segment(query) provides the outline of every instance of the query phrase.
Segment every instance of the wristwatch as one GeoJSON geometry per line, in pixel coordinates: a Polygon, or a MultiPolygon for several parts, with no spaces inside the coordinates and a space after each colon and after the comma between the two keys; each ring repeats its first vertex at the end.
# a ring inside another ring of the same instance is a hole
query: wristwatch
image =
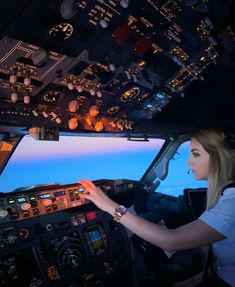
{"type": "Polygon", "coordinates": [[[127,212],[127,208],[125,206],[121,205],[119,205],[119,206],[115,208],[115,210],[113,220],[117,222],[120,222],[121,217],[127,212]]]}

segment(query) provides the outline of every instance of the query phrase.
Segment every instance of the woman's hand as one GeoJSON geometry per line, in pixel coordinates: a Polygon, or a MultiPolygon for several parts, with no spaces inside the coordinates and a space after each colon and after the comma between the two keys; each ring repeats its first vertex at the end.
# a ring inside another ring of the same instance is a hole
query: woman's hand
{"type": "Polygon", "coordinates": [[[107,212],[111,214],[114,214],[114,211],[118,204],[111,200],[110,197],[107,196],[101,188],[95,185],[92,181],[86,180],[79,180],[78,182],[84,187],[85,191],[86,192],[79,194],[80,198],[88,199],[89,200],[93,202],[96,206],[102,210],[107,212]]]}

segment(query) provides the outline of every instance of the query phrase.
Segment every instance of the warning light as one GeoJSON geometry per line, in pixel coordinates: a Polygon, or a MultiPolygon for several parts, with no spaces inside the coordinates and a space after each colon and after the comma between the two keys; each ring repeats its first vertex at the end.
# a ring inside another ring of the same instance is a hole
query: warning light
{"type": "Polygon", "coordinates": [[[96,212],[89,212],[85,214],[87,215],[86,216],[87,220],[92,220],[96,218],[96,212]]]}

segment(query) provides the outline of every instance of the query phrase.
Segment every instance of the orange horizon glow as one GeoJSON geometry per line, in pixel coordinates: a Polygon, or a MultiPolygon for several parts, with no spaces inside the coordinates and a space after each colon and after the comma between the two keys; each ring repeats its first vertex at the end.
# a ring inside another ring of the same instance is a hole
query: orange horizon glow
{"type": "Polygon", "coordinates": [[[60,137],[60,140],[58,142],[42,141],[38,141],[26,135],[22,140],[22,141],[16,149],[14,153],[14,161],[37,160],[39,160],[46,157],[48,159],[62,158],[74,156],[100,155],[111,154],[115,154],[136,151],[142,152],[156,149],[156,153],[163,144],[163,140],[157,140],[153,139],[148,142],[136,142],[129,141],[125,138],[94,137],[74,137],[68,136],[60,137]]]}

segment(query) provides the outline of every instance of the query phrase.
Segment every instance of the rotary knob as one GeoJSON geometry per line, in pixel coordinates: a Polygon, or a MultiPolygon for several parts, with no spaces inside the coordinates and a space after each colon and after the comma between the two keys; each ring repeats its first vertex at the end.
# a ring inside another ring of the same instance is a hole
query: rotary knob
{"type": "Polygon", "coordinates": [[[12,84],[16,84],[17,82],[17,75],[14,74],[10,76],[10,83],[12,84]]]}
{"type": "Polygon", "coordinates": [[[24,228],[21,228],[18,233],[18,235],[21,239],[25,239],[29,237],[29,233],[28,229],[24,228]]]}
{"type": "Polygon", "coordinates": [[[106,20],[102,19],[101,19],[99,23],[100,23],[101,27],[105,29],[108,27],[108,24],[106,20]]]}
{"type": "Polygon", "coordinates": [[[125,8],[124,9],[128,8],[129,4],[127,0],[121,0],[120,3],[121,7],[125,8]]]}
{"type": "Polygon", "coordinates": [[[69,129],[76,129],[78,126],[78,122],[77,118],[73,117],[75,118],[71,118],[68,122],[69,129]]]}
{"type": "Polygon", "coordinates": [[[54,225],[50,223],[49,222],[46,226],[46,228],[48,231],[52,231],[54,227],[54,225]]]}
{"type": "Polygon", "coordinates": [[[0,218],[3,218],[7,216],[8,215],[8,211],[0,208],[0,218]]]}
{"type": "Polygon", "coordinates": [[[52,203],[52,199],[51,199],[47,198],[49,199],[44,199],[42,203],[44,206],[50,206],[52,203]]]}
{"type": "Polygon", "coordinates": [[[89,110],[89,114],[93,117],[97,116],[99,113],[99,109],[97,105],[94,105],[90,107],[89,110]]]}
{"type": "Polygon", "coordinates": [[[77,87],[76,88],[79,93],[81,93],[83,91],[83,87],[81,85],[77,85],[77,87]]]}
{"type": "Polygon", "coordinates": [[[21,205],[21,209],[25,211],[29,210],[31,208],[31,204],[26,202],[25,202],[21,205]]]}
{"type": "Polygon", "coordinates": [[[14,92],[11,94],[11,100],[14,104],[15,103],[18,101],[18,93],[14,92]]]}

